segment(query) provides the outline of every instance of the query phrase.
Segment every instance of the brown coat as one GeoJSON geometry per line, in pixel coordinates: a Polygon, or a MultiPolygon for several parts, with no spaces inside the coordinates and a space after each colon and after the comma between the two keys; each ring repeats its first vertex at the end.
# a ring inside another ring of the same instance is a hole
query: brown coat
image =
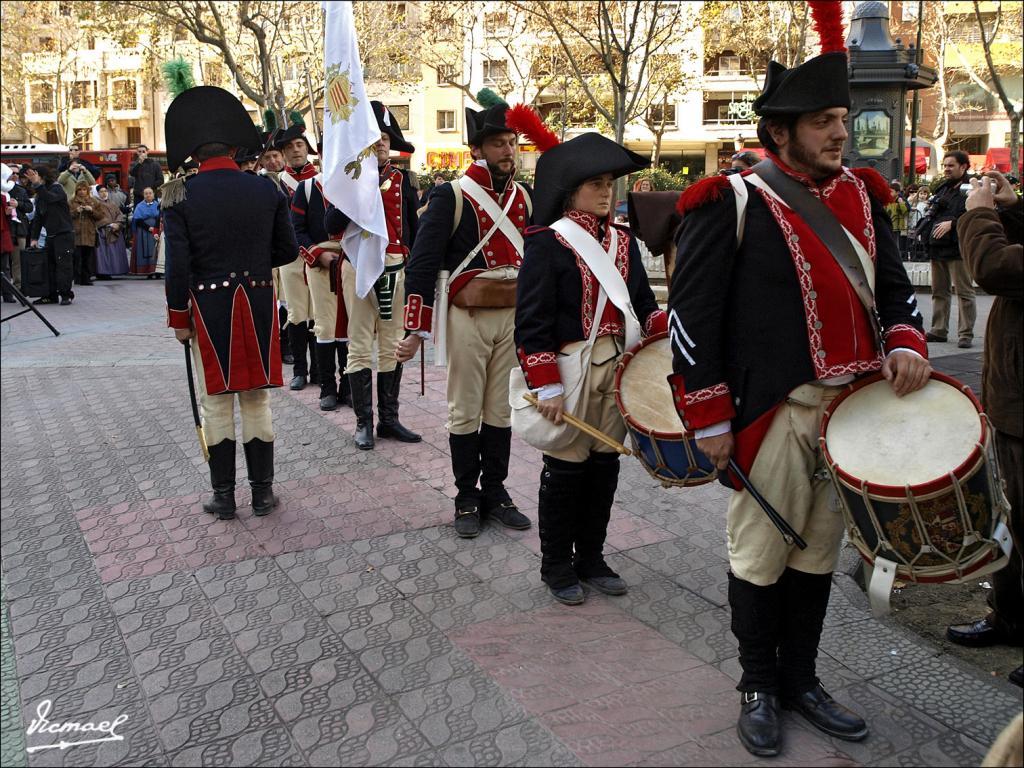
{"type": "Polygon", "coordinates": [[[996,296],[990,313],[986,332],[982,392],[982,397],[987,413],[996,429],[1019,438],[1024,437],[1024,324],[1024,248],[1021,237],[1024,209],[1019,201],[1013,209],[998,214],[992,209],[980,208],[969,210],[958,219],[957,228],[962,256],[976,282],[988,293],[996,296]]]}
{"type": "Polygon", "coordinates": [[[94,247],[97,242],[97,228],[107,223],[108,214],[103,202],[89,196],[83,201],[76,196],[69,201],[69,205],[75,233],[75,245],[94,247]],[[83,209],[86,207],[92,208],[88,211],[83,209]]]}

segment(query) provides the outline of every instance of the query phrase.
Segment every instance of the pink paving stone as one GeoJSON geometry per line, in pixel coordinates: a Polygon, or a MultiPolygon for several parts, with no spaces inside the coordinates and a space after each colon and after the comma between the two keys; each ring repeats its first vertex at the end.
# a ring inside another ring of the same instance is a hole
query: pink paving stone
{"type": "Polygon", "coordinates": [[[145,501],[121,502],[113,505],[100,505],[73,511],[83,533],[87,535],[96,528],[119,527],[151,521],[157,519],[152,507],[145,501]]]}
{"type": "Polygon", "coordinates": [[[620,766],[627,765],[684,743],[688,740],[652,709],[628,709],[609,710],[599,715],[587,702],[549,714],[542,718],[547,727],[579,757],[584,764],[592,766],[620,766]]]}
{"type": "Polygon", "coordinates": [[[860,765],[848,755],[832,747],[825,738],[796,725],[790,716],[784,719],[784,739],[782,753],[778,757],[767,759],[753,758],[737,740],[734,725],[715,734],[699,737],[696,741],[705,751],[714,757],[715,766],[747,766],[752,764],[778,766],[853,766],[860,765]]]}
{"type": "Polygon", "coordinates": [[[96,566],[101,580],[106,583],[117,581],[124,579],[146,577],[170,571],[182,570],[186,568],[185,560],[175,553],[150,559],[110,565],[103,567],[97,562],[96,566]]]}
{"type": "Polygon", "coordinates": [[[608,531],[606,550],[627,550],[669,540],[675,538],[674,534],[635,515],[630,514],[617,507],[613,509],[608,531]]]}

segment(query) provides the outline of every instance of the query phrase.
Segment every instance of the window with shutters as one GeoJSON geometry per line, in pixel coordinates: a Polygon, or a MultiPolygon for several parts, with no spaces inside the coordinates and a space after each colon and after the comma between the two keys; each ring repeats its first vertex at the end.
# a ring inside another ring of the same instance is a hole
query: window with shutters
{"type": "Polygon", "coordinates": [[[437,130],[444,132],[456,130],[456,113],[452,110],[437,110],[437,130]]]}
{"type": "Polygon", "coordinates": [[[32,84],[30,88],[32,113],[47,113],[55,111],[54,89],[52,84],[44,82],[37,82],[32,84]]]}
{"type": "Polygon", "coordinates": [[[126,142],[129,147],[135,147],[142,144],[142,130],[140,126],[129,126],[127,129],[127,140],[126,142]]]}
{"type": "Polygon", "coordinates": [[[73,82],[70,88],[71,104],[73,109],[86,109],[93,108],[95,104],[95,85],[94,81],[82,80],[73,82]]]}
{"type": "Polygon", "coordinates": [[[112,108],[115,110],[134,110],[138,108],[136,81],[131,78],[116,79],[111,82],[112,102],[112,108]]]}
{"type": "Polygon", "coordinates": [[[485,59],[483,62],[483,82],[488,85],[493,85],[501,83],[507,80],[507,61],[503,59],[485,59]]]}

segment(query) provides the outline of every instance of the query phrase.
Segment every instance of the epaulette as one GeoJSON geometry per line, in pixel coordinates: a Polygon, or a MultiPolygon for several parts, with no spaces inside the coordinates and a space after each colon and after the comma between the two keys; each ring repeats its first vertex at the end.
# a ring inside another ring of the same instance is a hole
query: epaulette
{"type": "Polygon", "coordinates": [[[159,188],[160,193],[160,209],[166,209],[186,199],[185,188],[186,176],[180,176],[172,179],[166,182],[159,188]]]}
{"type": "Polygon", "coordinates": [[[263,175],[265,179],[266,178],[272,181],[277,187],[281,187],[280,176],[280,172],[269,171],[265,171],[263,175]]]}
{"type": "Polygon", "coordinates": [[[683,191],[676,205],[676,210],[682,214],[711,202],[720,200],[722,196],[722,191],[730,186],[728,177],[717,175],[700,180],[683,191]]]}
{"type": "Polygon", "coordinates": [[[550,229],[550,228],[546,226],[536,225],[529,225],[524,231],[524,235],[534,235],[550,229]]]}
{"type": "Polygon", "coordinates": [[[893,199],[893,191],[887,181],[878,171],[873,168],[867,167],[858,167],[849,169],[854,175],[864,183],[871,195],[884,205],[891,203],[893,199]]]}

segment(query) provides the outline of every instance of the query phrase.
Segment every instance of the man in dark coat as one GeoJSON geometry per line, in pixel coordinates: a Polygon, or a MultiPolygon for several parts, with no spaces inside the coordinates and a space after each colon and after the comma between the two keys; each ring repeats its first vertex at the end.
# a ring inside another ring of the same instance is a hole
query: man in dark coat
{"type": "MultiPolygon", "coordinates": [[[[142,201],[145,188],[149,187],[156,190],[164,183],[164,174],[158,161],[148,157],[148,147],[144,145],[139,145],[136,150],[137,160],[129,169],[129,181],[133,197],[132,206],[142,201]]],[[[175,170],[178,166],[168,166],[175,170]]]]}
{"type": "Polygon", "coordinates": [[[818,728],[838,738],[857,741],[868,735],[865,721],[830,697],[816,677],[815,659],[845,525],[832,503],[832,489],[817,443],[825,409],[855,376],[881,370],[899,396],[925,386],[930,372],[921,319],[884,206],[892,191],[873,169],[844,169],[842,160],[850,98],[845,49],[840,46],[791,69],[771,61],[763,91],[753,106],[761,118],[758,135],[770,158],[740,175],[711,177],[691,187],[679,199],[683,217],[669,302],[674,374],[670,377],[681,418],[729,487],[743,488],[726,468],[731,457],[809,545],[805,551],[788,545],[747,491],[736,490],[728,508],[729,600],[742,669],[739,739],[753,755],[777,755],[781,747],[780,698],[818,728]],[[881,328],[818,233],[775,189],[789,190],[792,196],[845,226],[873,293],[881,328]],[[742,219],[738,213],[737,196],[746,201],[742,219]]]}
{"type": "Polygon", "coordinates": [[[31,248],[37,247],[41,232],[45,227],[47,260],[50,277],[50,294],[34,302],[38,304],[58,303],[62,305],[70,305],[75,297],[72,289],[74,244],[74,230],[67,196],[63,188],[56,180],[56,174],[52,166],[41,166],[38,170],[34,169],[27,172],[29,181],[36,187],[35,210],[29,237],[31,248]]]}
{"type": "MultiPolygon", "coordinates": [[[[1010,505],[1010,526],[1014,545],[1008,565],[992,575],[993,588],[989,594],[990,614],[980,620],[948,627],[947,639],[960,645],[978,647],[1002,643],[1024,646],[1024,589],[1022,585],[1022,548],[1024,544],[1024,383],[1020,360],[1024,357],[1024,249],[1021,242],[1024,225],[1024,207],[1007,180],[997,173],[989,172],[995,181],[971,182],[975,189],[966,197],[966,211],[957,222],[960,247],[970,274],[986,292],[996,297],[989,315],[983,372],[982,401],[995,432],[995,448],[1010,505]]],[[[1024,687],[1024,669],[1020,666],[1009,675],[1011,682],[1024,687]]]]}
{"type": "Polygon", "coordinates": [[[227,91],[205,85],[185,91],[172,102],[165,120],[169,162],[176,168],[189,156],[200,163],[198,173],[165,184],[162,202],[167,252],[166,291],[169,323],[182,343],[194,338],[193,354],[198,375],[204,426],[209,445],[213,498],[203,509],[221,519],[235,518],[235,455],[234,400],[237,393],[242,420],[243,442],[255,515],[268,514],[278,502],[272,490],[274,433],[271,420],[269,388],[283,385],[279,333],[272,269],[294,260],[298,251],[285,197],[271,180],[240,172],[233,158],[239,148],[258,149],[259,135],[241,103],[227,91]]]}
{"type": "Polygon", "coordinates": [[[508,370],[515,366],[515,290],[524,247],[522,234],[531,221],[532,202],[530,188],[514,181],[517,135],[505,122],[508,106],[503,103],[482,111],[466,110],[468,142],[476,159],[460,180],[433,187],[406,274],[405,330],[410,334],[399,344],[398,360],[410,360],[430,334],[450,334],[446,346],[449,445],[456,488],[454,528],[459,535],[468,539],[479,534],[481,518],[489,516],[512,529],[528,529],[531,521],[516,508],[504,486],[510,461],[511,414],[508,402],[508,370]],[[440,295],[447,309],[447,320],[434,321],[435,287],[440,275],[443,279],[440,295]]]}
{"type": "Polygon", "coordinates": [[[80,157],[81,147],[79,143],[73,143],[68,146],[69,155],[61,160],[56,171],[58,175],[69,169],[72,164],[77,163],[85,168],[93,177],[98,182],[100,179],[102,171],[100,167],[80,157]]]}

